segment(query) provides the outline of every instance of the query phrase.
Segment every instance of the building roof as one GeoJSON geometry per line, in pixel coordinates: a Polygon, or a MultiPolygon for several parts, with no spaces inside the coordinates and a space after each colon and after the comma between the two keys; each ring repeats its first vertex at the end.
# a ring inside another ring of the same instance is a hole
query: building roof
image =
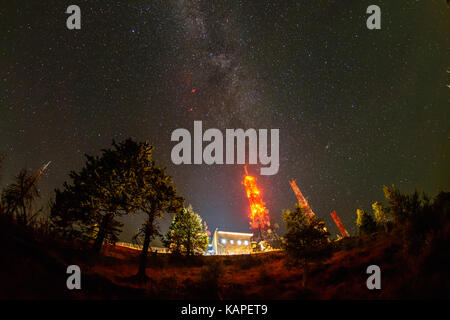
{"type": "Polygon", "coordinates": [[[243,233],[237,232],[221,231],[217,230],[214,232],[217,232],[219,234],[225,234],[239,236],[244,236],[251,237],[254,235],[251,233],[243,233]]]}

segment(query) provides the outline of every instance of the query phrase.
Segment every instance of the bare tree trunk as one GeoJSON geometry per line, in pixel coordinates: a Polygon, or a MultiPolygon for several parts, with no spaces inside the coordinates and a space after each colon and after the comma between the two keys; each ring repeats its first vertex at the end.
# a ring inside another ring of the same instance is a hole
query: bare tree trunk
{"type": "Polygon", "coordinates": [[[146,277],[146,271],[145,273],[147,260],[148,251],[150,243],[150,234],[147,230],[149,228],[146,228],[146,230],[144,238],[144,242],[141,254],[139,266],[137,277],[143,279],[146,277]]]}
{"type": "MultiPolygon", "coordinates": [[[[27,226],[28,223],[27,218],[27,212],[26,207],[24,202],[22,204],[22,222],[24,226],[27,226]]],[[[25,200],[21,200],[23,201],[25,200]]]]}
{"type": "Polygon", "coordinates": [[[106,230],[109,223],[112,218],[112,215],[108,214],[102,218],[102,219],[97,236],[94,242],[93,248],[94,252],[99,253],[100,253],[104,240],[106,236],[106,230]]]}
{"type": "Polygon", "coordinates": [[[191,241],[190,234],[189,232],[187,239],[186,250],[187,248],[187,256],[190,256],[191,254],[191,241]]]}
{"type": "Polygon", "coordinates": [[[140,260],[139,267],[137,275],[138,278],[145,279],[146,277],[146,266],[147,262],[148,250],[150,245],[150,241],[152,236],[154,219],[154,213],[152,212],[149,216],[147,221],[146,224],[144,238],[143,248],[142,248],[140,260]]]}
{"type": "Polygon", "coordinates": [[[308,268],[308,264],[305,258],[304,260],[304,266],[302,283],[302,287],[305,288],[307,279],[308,268]]]}

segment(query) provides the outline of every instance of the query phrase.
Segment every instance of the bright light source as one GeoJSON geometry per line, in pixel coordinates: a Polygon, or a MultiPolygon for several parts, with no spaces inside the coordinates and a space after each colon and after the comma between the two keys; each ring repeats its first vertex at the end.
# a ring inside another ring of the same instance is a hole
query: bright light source
{"type": "Polygon", "coordinates": [[[230,244],[234,244],[234,240],[230,240],[230,244]]]}
{"type": "Polygon", "coordinates": [[[226,239],[221,239],[221,243],[224,244],[226,244],[226,239]]]}
{"type": "Polygon", "coordinates": [[[248,245],[249,243],[246,239],[244,242],[245,245],[248,245]]]}
{"type": "Polygon", "coordinates": [[[237,240],[237,244],[240,245],[242,244],[242,241],[241,240],[237,240]]]}
{"type": "Polygon", "coordinates": [[[230,235],[251,237],[254,235],[251,233],[243,233],[233,232],[221,231],[217,231],[218,234],[226,234],[230,235]]]}

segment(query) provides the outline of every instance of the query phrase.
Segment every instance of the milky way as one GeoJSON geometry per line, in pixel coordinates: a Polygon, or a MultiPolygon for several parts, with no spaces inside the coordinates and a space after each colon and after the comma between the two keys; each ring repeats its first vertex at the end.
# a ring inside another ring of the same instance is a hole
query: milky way
{"type": "MultiPolygon", "coordinates": [[[[331,233],[339,232],[330,217],[332,209],[337,212],[350,232],[354,232],[355,208],[371,209],[371,202],[383,200],[382,185],[396,184],[402,191],[423,190],[431,194],[449,187],[450,170],[449,166],[448,49],[449,11],[446,1],[377,1],[382,13],[381,30],[368,30],[366,9],[373,1],[162,1],[75,1],[82,11],[82,30],[66,29],[67,4],[60,1],[13,1],[0,7],[0,151],[7,154],[0,183],[5,186],[22,167],[35,170],[48,161],[52,163],[41,183],[42,203],[46,204],[54,189],[67,180],[70,170],[78,170],[84,163],[83,153],[96,154],[116,140],[132,137],[138,140],[149,140],[156,147],[155,158],[173,177],[180,192],[213,229],[248,232],[248,204],[242,183],[243,166],[172,165],[170,157],[172,131],[179,127],[192,130],[194,120],[201,120],[205,128],[280,128],[280,172],[274,176],[259,176],[257,164],[248,168],[256,176],[271,215],[281,224],[281,210],[294,207],[296,200],[288,181],[294,178],[316,214],[324,219],[331,233]]],[[[122,239],[128,242],[142,221],[142,215],[127,216],[122,239]]]]}
{"type": "Polygon", "coordinates": [[[177,79],[180,83],[176,90],[181,105],[198,117],[210,119],[212,125],[222,128],[242,127],[247,128],[257,125],[259,117],[263,117],[262,86],[258,86],[259,82],[255,71],[247,68],[245,58],[249,44],[245,42],[245,27],[231,8],[224,8],[205,1],[178,1],[173,8],[173,14],[179,26],[180,42],[176,50],[183,50],[183,58],[177,79]]]}

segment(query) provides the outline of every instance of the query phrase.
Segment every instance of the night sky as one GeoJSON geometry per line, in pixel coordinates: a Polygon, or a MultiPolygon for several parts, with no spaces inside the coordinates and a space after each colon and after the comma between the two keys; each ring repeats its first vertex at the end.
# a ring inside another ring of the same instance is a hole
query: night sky
{"type": "MultiPolygon", "coordinates": [[[[250,173],[256,176],[271,215],[281,224],[281,210],[294,207],[296,198],[288,182],[293,177],[317,215],[322,218],[333,235],[339,231],[328,214],[335,209],[350,233],[355,233],[356,208],[370,209],[371,202],[383,200],[382,185],[396,184],[402,191],[423,190],[433,195],[450,187],[449,76],[449,56],[450,12],[445,0],[427,1],[222,1],[74,1],[9,1],[0,5],[0,153],[6,153],[0,185],[5,186],[23,167],[35,171],[49,160],[53,161],[41,182],[42,203],[46,204],[54,189],[66,181],[71,170],[79,170],[84,163],[84,154],[99,154],[100,150],[128,137],[150,141],[156,148],[154,156],[158,164],[167,168],[181,194],[207,222],[211,230],[248,231],[248,204],[242,183],[244,171],[241,165],[173,165],[169,154],[175,143],[170,141],[172,130],[186,128],[193,133],[193,120],[203,120],[203,129],[250,128],[280,128],[280,169],[277,175],[260,177],[258,165],[249,166],[250,173]],[[65,9],[73,3],[81,7],[81,30],[67,30],[65,9]],[[381,30],[368,30],[366,9],[371,3],[381,7],[381,30]]],[[[143,221],[143,216],[133,215],[122,220],[126,223],[121,238],[127,242],[143,221]]]]}

